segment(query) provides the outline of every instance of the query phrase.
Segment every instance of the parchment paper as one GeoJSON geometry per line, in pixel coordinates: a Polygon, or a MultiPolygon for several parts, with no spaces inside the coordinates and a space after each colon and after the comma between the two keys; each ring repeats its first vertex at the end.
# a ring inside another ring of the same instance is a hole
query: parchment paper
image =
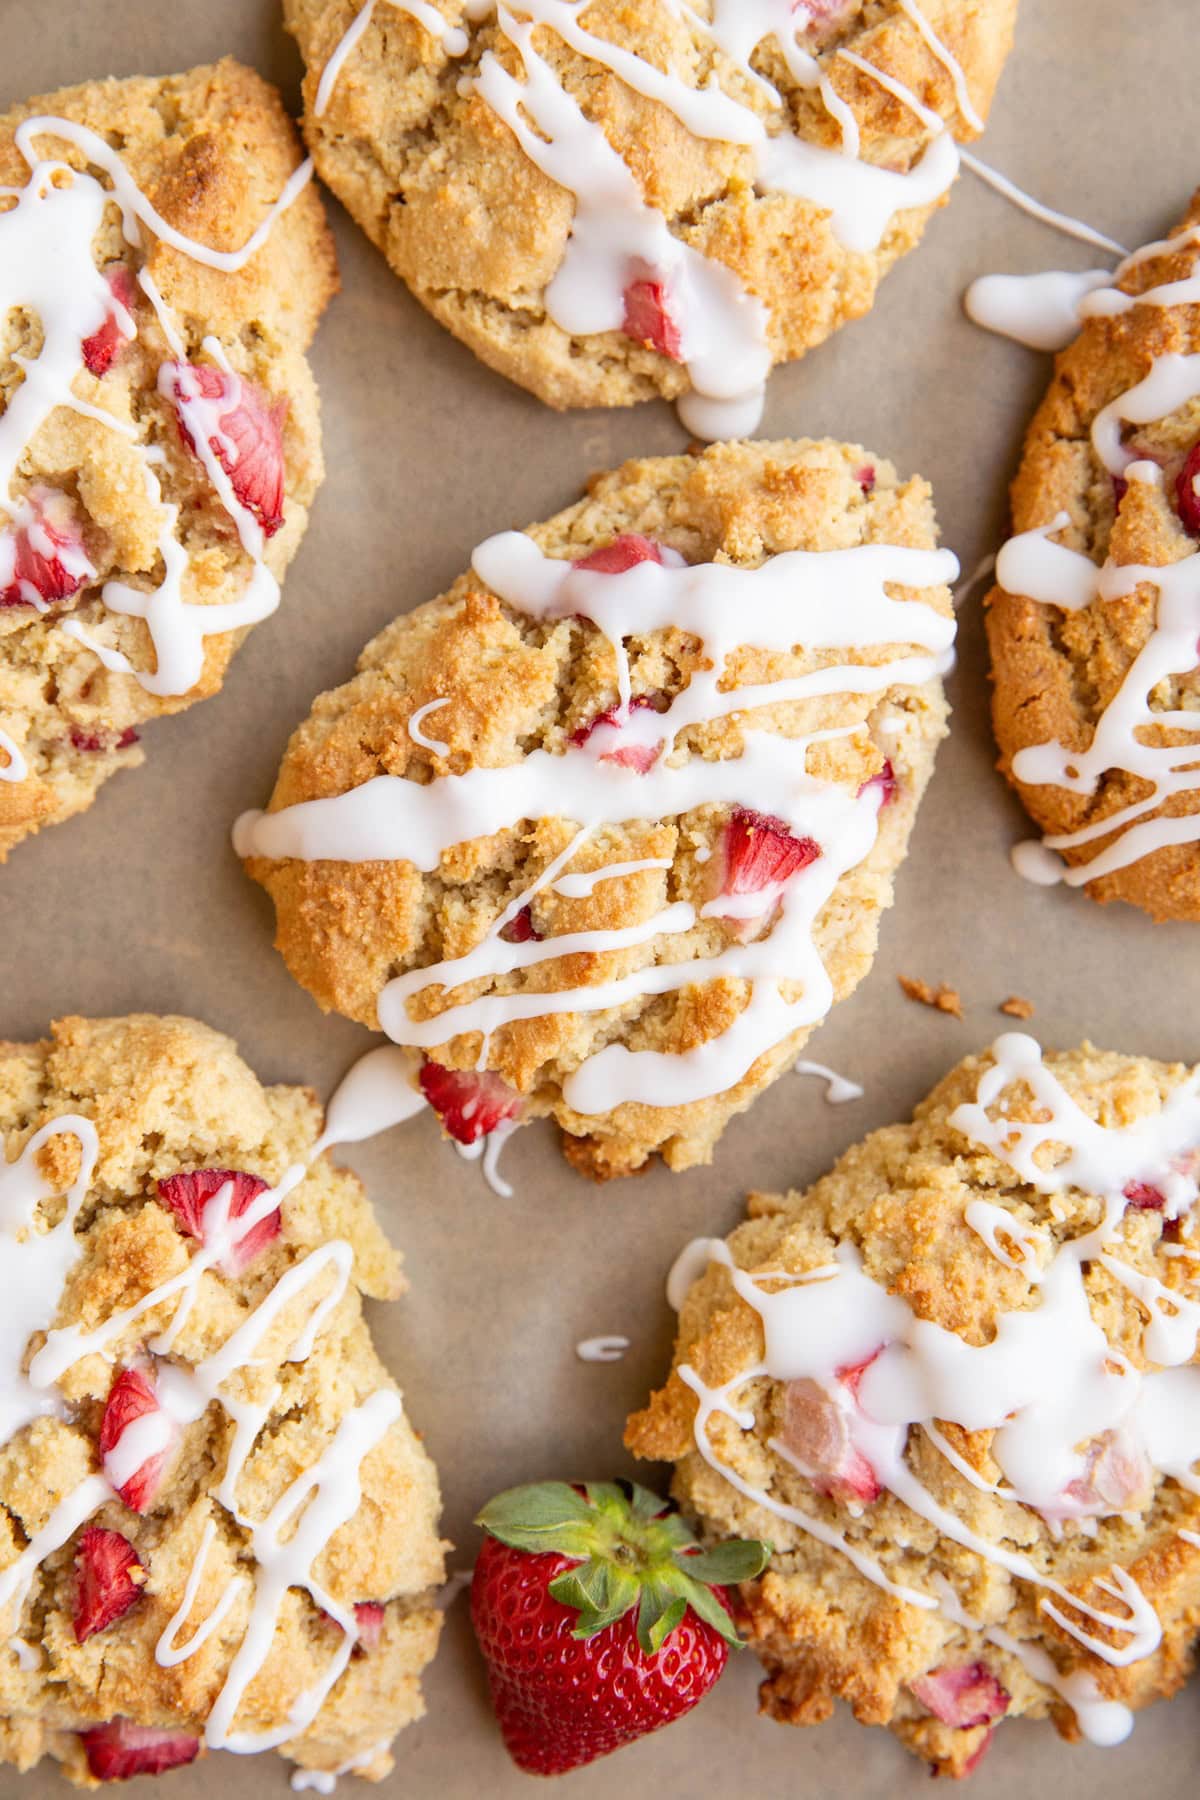
{"type": "MultiPolygon", "coordinates": [[[[662,1278],[686,1238],[729,1230],[748,1190],[804,1185],[866,1131],[907,1113],[954,1061],[1011,1025],[996,1009],[1014,991],[1036,1002],[1033,1028],[1048,1046],[1094,1042],[1168,1058],[1200,1059],[1199,934],[1018,880],[1006,852],[1027,826],[994,767],[978,595],[963,610],[952,730],[920,819],[872,976],[814,1037],[809,1053],[865,1083],[861,1102],[831,1108],[816,1081],[789,1075],[726,1132],[712,1168],[676,1177],[661,1170],[598,1190],[566,1169],[546,1124],[520,1132],[503,1157],[516,1196],[500,1202],[423,1119],[349,1153],[405,1259],[412,1292],[371,1320],[441,1471],[454,1568],[474,1560],[473,1512],[493,1491],[520,1480],[629,1472],[619,1439],[625,1416],[665,1374],[673,1334],[662,1278]],[[967,1013],[962,1024],[903,999],[898,971],[957,986],[967,1013]],[[633,1340],[624,1362],[581,1364],[575,1342],[603,1332],[633,1340]]],[[[184,1011],[231,1033],[263,1079],[305,1081],[327,1096],[370,1035],[319,1012],[272,951],[270,905],[242,874],[227,839],[236,812],[265,802],[285,740],[318,691],[348,677],[360,646],[392,616],[439,593],[487,533],[544,517],[571,500],[589,471],[686,442],[667,406],[556,416],[478,364],[419,308],[332,200],[344,285],[315,343],[329,475],[276,616],[253,632],[219,697],[147,729],[148,766],[112,780],[90,813],[20,846],[0,875],[5,970],[0,1036],[34,1038],[61,1012],[184,1011]]],[[[797,365],[772,375],[763,433],[855,439],[932,480],[944,537],[968,571],[1004,534],[1007,481],[1050,361],[978,332],[959,313],[964,284],[983,270],[1093,266],[1103,258],[1024,217],[965,173],[921,247],[887,278],[873,313],[797,365]]],[[[1022,0],[1018,37],[981,153],[1023,185],[1131,246],[1166,231],[1195,182],[1196,0],[1022,0]]],[[[928,1774],[887,1735],[839,1718],[804,1732],[755,1717],[756,1661],[745,1653],[692,1718],[563,1781],[564,1796],[786,1794],[793,1800],[872,1800],[927,1793],[928,1774]]],[[[0,103],[103,74],[170,73],[232,51],[298,97],[299,60],[268,0],[0,0],[0,103]]],[[[1048,1725],[1006,1725],[970,1789],[972,1799],[1181,1798],[1194,1788],[1197,1688],[1144,1715],[1122,1749],[1067,1748],[1048,1725]]],[[[457,1599],[427,1686],[428,1718],[402,1735],[387,1792],[450,1800],[532,1793],[500,1748],[462,1598],[457,1599]]],[[[173,1800],[286,1794],[284,1764],[222,1755],[165,1778],[173,1800]]],[[[48,1764],[32,1777],[0,1774],[0,1800],[67,1792],[48,1764]]]]}

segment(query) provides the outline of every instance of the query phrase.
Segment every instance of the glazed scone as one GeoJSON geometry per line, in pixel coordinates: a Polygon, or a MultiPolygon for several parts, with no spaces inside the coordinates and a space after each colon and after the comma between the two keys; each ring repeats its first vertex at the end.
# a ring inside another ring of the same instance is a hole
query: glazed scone
{"type": "Polygon", "coordinates": [[[714,447],[700,455],[635,461],[593,479],[585,498],[546,523],[488,539],[448,594],[397,619],[365,649],[353,680],[320,697],[290,742],[267,812],[240,820],[234,842],[276,904],[279,946],[293,974],[320,1002],[425,1053],[420,1085],[449,1132],[464,1143],[537,1114],[554,1114],[573,1164],[599,1178],[636,1171],[657,1151],[676,1170],[707,1160],[727,1120],[792,1063],[813,1026],[864,976],[946,717],[938,670],[952,639],[953,556],[939,550],[929,489],[854,446],[802,440],[714,447]]]}
{"type": "Polygon", "coordinates": [[[300,542],[322,469],[316,386],[303,354],[337,282],[332,242],[316,190],[303,182],[297,136],[276,92],[252,71],[229,60],[172,78],[97,81],[36,98],[0,116],[0,186],[13,191],[0,216],[0,860],[23,836],[84,809],[110,774],[140,762],[139,726],[217,692],[238,641],[278,604],[278,582],[300,542]]]}
{"type": "Polygon", "coordinates": [[[1200,611],[1200,386],[1195,372],[1200,345],[1200,199],[1198,194],[1177,236],[1137,252],[1081,304],[1082,330],[1058,359],[1049,391],[1031,425],[1012,495],[1015,537],[1002,551],[987,614],[995,684],[994,717],[1003,768],[1046,840],[1017,849],[1017,867],[1034,880],[1081,886],[1096,900],[1127,900],[1159,919],[1200,919],[1200,658],[1196,626],[1200,611]]]}
{"type": "Polygon", "coordinates": [[[186,1018],[141,1015],[107,1020],[62,1019],[43,1043],[0,1045],[0,1118],[8,1167],[0,1166],[7,1287],[0,1397],[0,1615],[0,1758],[27,1770],[48,1754],[80,1785],[173,1767],[212,1747],[277,1748],[305,1769],[386,1775],[392,1735],[422,1712],[419,1677],[435,1650],[440,1620],[432,1595],[443,1574],[437,1476],[371,1343],[361,1297],[390,1298],[402,1289],[398,1258],[379,1230],[358,1179],[320,1152],[321,1109],[307,1088],[262,1086],[223,1035],[186,1018]]]}
{"type": "Polygon", "coordinates": [[[1114,1744],[1132,1727],[1131,1711],[1181,1686],[1200,1625],[1200,1487],[1191,1469],[1200,1456],[1200,1243],[1194,1235],[1200,1152],[1200,1072],[1091,1048],[1045,1057],[1031,1037],[1012,1033],[950,1073],[907,1123],[874,1132],[804,1194],[750,1196],[748,1220],[727,1240],[698,1240],[677,1262],[668,1291],[681,1313],[673,1374],[626,1431],[637,1455],[674,1460],[676,1497],[714,1533],[762,1536],[775,1546],[770,1569],[740,1591],[741,1626],[765,1666],[762,1709],[787,1724],[820,1723],[843,1698],[863,1723],[885,1725],[940,1773],[968,1774],[1002,1718],[1050,1716],[1064,1738],[1114,1744]]]}
{"type": "Polygon", "coordinates": [[[1012,39],[1017,0],[784,0],[752,7],[735,0],[682,8],[671,0],[525,0],[497,7],[460,0],[284,0],[284,16],[305,57],[306,132],[320,173],[418,299],[486,363],[556,407],[623,404],[695,390],[687,421],[700,435],[742,435],[754,429],[754,400],[771,365],[797,357],[870,307],[881,275],[916,242],[958,169],[955,141],[978,135],[1012,39]]]}

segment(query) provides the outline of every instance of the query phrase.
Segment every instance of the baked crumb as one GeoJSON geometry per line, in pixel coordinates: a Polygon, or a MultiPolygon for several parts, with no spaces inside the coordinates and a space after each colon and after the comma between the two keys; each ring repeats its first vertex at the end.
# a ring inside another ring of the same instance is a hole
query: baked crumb
{"type": "Polygon", "coordinates": [[[912,1000],[961,1020],[963,1016],[961,999],[957,990],[945,984],[940,984],[935,988],[924,980],[901,975],[897,978],[905,996],[912,1000]]]}
{"type": "Polygon", "coordinates": [[[1035,1011],[1033,1003],[1026,998],[1018,995],[1011,995],[1000,1004],[999,1009],[1002,1013],[1015,1018],[1026,1020],[1032,1017],[1035,1011]]]}

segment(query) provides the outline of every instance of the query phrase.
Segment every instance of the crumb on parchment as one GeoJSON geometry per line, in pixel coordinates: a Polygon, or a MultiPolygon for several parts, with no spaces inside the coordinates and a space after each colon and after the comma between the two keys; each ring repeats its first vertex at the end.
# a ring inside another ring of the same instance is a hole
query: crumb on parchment
{"type": "Polygon", "coordinates": [[[1018,995],[1011,995],[1000,1004],[999,1009],[1002,1013],[1015,1018],[1026,1020],[1034,1016],[1035,1008],[1032,1002],[1026,998],[1018,995]]]}
{"type": "Polygon", "coordinates": [[[940,984],[935,988],[924,980],[902,975],[897,978],[902,989],[908,998],[936,1010],[953,1016],[961,1020],[963,1016],[961,999],[957,990],[945,984],[940,984]]]}

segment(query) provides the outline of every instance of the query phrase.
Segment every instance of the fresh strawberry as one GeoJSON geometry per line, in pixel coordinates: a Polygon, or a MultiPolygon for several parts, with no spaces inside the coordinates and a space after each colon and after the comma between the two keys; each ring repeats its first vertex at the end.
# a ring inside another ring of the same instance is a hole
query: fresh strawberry
{"type": "Polygon", "coordinates": [[[1157,1187],[1147,1183],[1132,1181],[1123,1188],[1123,1195],[1127,1203],[1127,1209],[1137,1211],[1163,1211],[1166,1205],[1166,1197],[1157,1187]]]}
{"type": "Polygon", "coordinates": [[[784,884],[818,858],[821,847],[811,838],[794,836],[783,820],[744,808],[735,809],[723,833],[720,859],[714,859],[714,876],[718,884],[715,898],[706,909],[709,915],[732,920],[736,932],[745,939],[754,936],[777,903],[784,884]],[[763,905],[749,908],[741,897],[763,894],[763,905]],[[735,902],[726,909],[720,903],[726,896],[735,902]]]}
{"type": "MultiPolygon", "coordinates": [[[[788,1382],[784,1396],[784,1420],[780,1440],[782,1447],[796,1458],[817,1492],[840,1503],[870,1503],[878,1498],[882,1490],[872,1465],[852,1441],[849,1410],[830,1395],[816,1382],[806,1378],[788,1382]]],[[[865,1367],[865,1363],[839,1377],[854,1396],[865,1367]]]]}
{"type": "Polygon", "coordinates": [[[864,463],[855,473],[855,477],[863,493],[869,495],[875,487],[877,477],[874,465],[864,463]]]}
{"type": "Polygon", "coordinates": [[[664,281],[651,275],[633,280],[624,289],[624,314],[622,328],[625,335],[676,362],[683,361],[682,331],[675,298],[664,281]]]}
{"type": "Polygon", "coordinates": [[[354,1612],[358,1633],[358,1645],[364,1652],[369,1653],[378,1647],[381,1638],[386,1609],[380,1602],[368,1601],[354,1604],[354,1612]]]}
{"type": "MultiPolygon", "coordinates": [[[[651,768],[661,752],[662,740],[655,744],[627,744],[600,753],[599,760],[619,764],[644,774],[651,768]]],[[[594,733],[603,726],[618,730],[618,707],[614,706],[596,715],[585,725],[579,727],[572,733],[570,741],[576,745],[585,745],[594,733]]],[[[638,695],[631,699],[630,710],[655,709],[659,695],[638,695]]]]}
{"type": "Polygon", "coordinates": [[[1179,516],[1185,530],[1194,536],[1200,537],[1200,489],[1196,486],[1200,479],[1200,439],[1188,453],[1176,481],[1176,499],[1179,516]]]}
{"type": "Polygon", "coordinates": [[[200,1738],[171,1728],[140,1725],[120,1716],[80,1734],[90,1774],[97,1781],[125,1780],[141,1774],[156,1774],[192,1762],[201,1751],[200,1738]]]}
{"type": "Polygon", "coordinates": [[[523,1098],[499,1076],[491,1072],[451,1070],[427,1058],[419,1073],[419,1084],[428,1103],[439,1116],[447,1134],[462,1144],[471,1144],[490,1133],[503,1122],[518,1116],[524,1105],[523,1098]]]}
{"type": "Polygon", "coordinates": [[[60,493],[43,488],[32,490],[28,497],[32,516],[14,528],[0,529],[0,607],[42,604],[43,608],[72,598],[95,571],[86,554],[69,501],[60,493]]]}
{"type": "Polygon", "coordinates": [[[620,574],[643,562],[653,562],[660,565],[678,566],[677,555],[646,536],[636,533],[622,533],[606,545],[601,546],[573,564],[576,569],[611,574],[620,574]]]}
{"type": "MultiPolygon", "coordinates": [[[[215,1197],[228,1182],[234,1184],[227,1217],[231,1223],[240,1218],[269,1185],[260,1177],[240,1171],[222,1170],[201,1170],[161,1179],[157,1184],[159,1198],[171,1209],[183,1233],[203,1242],[215,1225],[215,1216],[210,1210],[215,1197]]],[[[281,1228],[281,1209],[275,1208],[255,1223],[238,1239],[231,1243],[220,1264],[227,1274],[235,1275],[243,1271],[279,1233],[281,1228]]]]}
{"type": "Polygon", "coordinates": [[[886,758],[879,771],[862,784],[859,790],[860,794],[876,788],[880,791],[879,805],[881,810],[893,801],[898,790],[898,783],[891,760],[886,758]]]}
{"type": "Polygon", "coordinates": [[[1007,1712],[1011,1697],[982,1661],[965,1666],[938,1668],[910,1683],[911,1690],[918,1700],[943,1723],[955,1728],[969,1728],[992,1724],[1007,1712]]]}
{"type": "Polygon", "coordinates": [[[255,385],[212,364],[166,364],[168,390],[176,406],[182,440],[195,453],[197,437],[206,437],[211,451],[228,476],[238,503],[256,517],[266,537],[274,534],[283,523],[284,481],[284,456],[281,427],[286,408],[283,404],[272,407],[255,385]]]}
{"type": "Polygon", "coordinates": [[[102,730],[84,731],[72,725],[69,735],[71,746],[77,751],[91,753],[123,749],[139,742],[139,734],[133,727],[127,727],[119,733],[102,730]]]}
{"type": "Polygon", "coordinates": [[[137,1366],[129,1366],[119,1371],[111,1387],[102,1417],[99,1436],[99,1449],[104,1472],[125,1504],[138,1513],[148,1510],[161,1486],[164,1473],[176,1446],[179,1429],[160,1406],[152,1375],[137,1366]],[[157,1435],[160,1447],[151,1450],[129,1470],[129,1448],[122,1451],[121,1442],[127,1431],[136,1427],[139,1421],[156,1414],[162,1420],[157,1435]]]}
{"type": "Polygon", "coordinates": [[[1066,1517],[1105,1517],[1142,1507],[1150,1497],[1154,1483],[1153,1469],[1140,1443],[1120,1428],[1103,1432],[1088,1442],[1085,1452],[1085,1473],[1066,1486],[1062,1514],[1066,1517]]]}
{"type": "Polygon", "coordinates": [[[135,298],[133,278],[124,264],[116,263],[105,273],[107,282],[116,304],[109,310],[103,323],[96,332],[83,340],[82,349],[83,359],[88,370],[95,376],[100,377],[107,373],[116,359],[123,344],[128,341],[131,334],[125,329],[122,316],[131,314],[135,298]]]}
{"type": "Polygon", "coordinates": [[[74,1618],[75,1635],[80,1644],[124,1615],[139,1598],[145,1574],[134,1546],[118,1531],[89,1525],[81,1534],[76,1560],[78,1582],[74,1618]]]}
{"type": "Polygon", "coordinates": [[[505,941],[512,944],[518,944],[531,941],[542,941],[544,934],[538,931],[533,923],[531,906],[527,905],[520,909],[502,930],[499,935],[505,941]]]}
{"type": "Polygon", "coordinates": [[[686,1526],[656,1496],[633,1484],[589,1483],[584,1490],[554,1481],[510,1490],[490,1502],[477,1520],[486,1533],[472,1583],[472,1621],[487,1667],[493,1705],[508,1751],[521,1769],[541,1775],[561,1774],[608,1753],[687,1713],[718,1679],[737,1636],[721,1584],[749,1580],[761,1572],[770,1554],[769,1545],[737,1541],[703,1552],[686,1526]]]}

